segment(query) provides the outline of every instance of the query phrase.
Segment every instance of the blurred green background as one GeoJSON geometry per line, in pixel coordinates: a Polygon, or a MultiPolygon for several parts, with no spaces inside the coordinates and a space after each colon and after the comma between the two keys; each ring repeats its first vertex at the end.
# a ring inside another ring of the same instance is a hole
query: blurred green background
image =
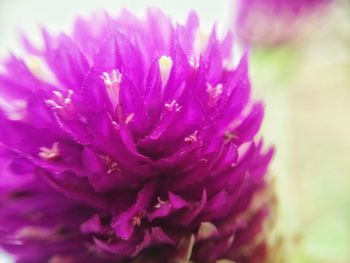
{"type": "Polygon", "coordinates": [[[282,235],[283,262],[299,263],[350,263],[350,257],[350,3],[346,1],[334,3],[326,14],[309,22],[307,31],[292,42],[274,48],[253,48],[251,56],[251,77],[259,97],[264,99],[267,111],[263,131],[264,136],[272,143],[276,144],[277,152],[271,169],[276,178],[279,203],[279,214],[277,232],[282,235]]]}

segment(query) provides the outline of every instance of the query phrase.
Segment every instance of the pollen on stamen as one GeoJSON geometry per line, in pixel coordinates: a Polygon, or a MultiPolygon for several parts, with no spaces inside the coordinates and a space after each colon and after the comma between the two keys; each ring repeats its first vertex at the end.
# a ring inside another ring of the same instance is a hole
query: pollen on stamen
{"type": "Polygon", "coordinates": [[[111,74],[106,72],[105,72],[101,75],[101,79],[103,80],[110,100],[114,108],[119,104],[119,99],[120,85],[122,78],[122,74],[116,69],[117,70],[113,70],[111,74]]]}
{"type": "Polygon", "coordinates": [[[53,160],[58,158],[60,153],[59,152],[59,144],[58,142],[54,142],[51,148],[44,147],[40,147],[39,157],[46,160],[53,160]]]}
{"type": "Polygon", "coordinates": [[[190,143],[196,142],[197,141],[197,137],[198,131],[197,129],[194,133],[186,137],[185,137],[184,141],[190,143]]]}
{"type": "Polygon", "coordinates": [[[48,105],[54,108],[55,109],[62,109],[67,108],[67,106],[71,105],[72,99],[74,92],[73,90],[68,90],[66,95],[65,97],[61,91],[53,91],[54,98],[50,99],[45,101],[47,105],[48,105]]]}
{"type": "Polygon", "coordinates": [[[132,222],[131,222],[133,226],[140,226],[142,222],[142,220],[145,216],[146,215],[146,211],[142,211],[138,212],[132,219],[132,222]]]}
{"type": "Polygon", "coordinates": [[[120,172],[121,171],[119,167],[118,168],[118,164],[114,161],[107,155],[102,155],[101,157],[106,164],[107,168],[107,174],[111,174],[111,173],[116,171],[120,172]]]}
{"type": "Polygon", "coordinates": [[[167,103],[166,102],[165,107],[168,111],[171,111],[169,112],[176,110],[174,111],[178,112],[180,111],[182,107],[180,106],[179,105],[176,101],[177,100],[173,100],[169,103],[167,103]]]}
{"type": "Polygon", "coordinates": [[[231,142],[233,140],[234,140],[238,139],[238,135],[233,131],[231,131],[227,130],[226,132],[225,130],[224,136],[225,142],[224,140],[225,144],[231,142]]]}
{"type": "Polygon", "coordinates": [[[141,225],[141,221],[142,221],[141,217],[137,216],[135,216],[134,218],[133,216],[132,224],[133,226],[137,226],[141,225]]]}
{"type": "Polygon", "coordinates": [[[126,125],[131,122],[134,118],[134,113],[129,114],[126,118],[125,121],[125,123],[126,125]]]}
{"type": "Polygon", "coordinates": [[[159,66],[161,77],[161,79],[163,87],[167,84],[170,74],[173,65],[173,61],[171,57],[167,56],[161,56],[159,59],[158,64],[159,62],[159,66]]]}
{"type": "Polygon", "coordinates": [[[120,125],[115,121],[112,121],[112,124],[115,129],[118,130],[120,129],[120,125]]]}
{"type": "Polygon", "coordinates": [[[112,162],[109,167],[109,170],[108,168],[107,174],[109,174],[115,171],[120,171],[120,170],[117,163],[116,162],[112,162]]]}
{"type": "Polygon", "coordinates": [[[208,94],[208,106],[212,107],[216,104],[219,99],[221,94],[222,94],[223,90],[223,85],[221,83],[214,86],[214,87],[209,83],[207,83],[207,90],[206,90],[208,94]]]}
{"type": "Polygon", "coordinates": [[[170,205],[169,202],[161,200],[159,196],[158,199],[157,197],[158,203],[153,207],[158,209],[162,207],[161,206],[166,204],[169,205],[170,205]]]}
{"type": "Polygon", "coordinates": [[[73,90],[69,90],[68,89],[66,98],[64,98],[64,103],[65,105],[69,105],[72,101],[72,97],[74,93],[74,92],[73,90]]]}

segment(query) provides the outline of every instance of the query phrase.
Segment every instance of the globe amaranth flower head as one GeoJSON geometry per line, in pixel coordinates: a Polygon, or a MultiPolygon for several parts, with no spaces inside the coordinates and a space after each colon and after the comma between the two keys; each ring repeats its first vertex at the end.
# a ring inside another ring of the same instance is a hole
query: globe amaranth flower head
{"type": "Polygon", "coordinates": [[[320,16],[327,9],[326,7],[330,5],[331,0],[238,0],[238,6],[237,19],[233,22],[236,31],[241,40],[252,45],[265,46],[274,46],[285,43],[297,37],[307,26],[311,22],[311,18],[320,16]]]}
{"type": "Polygon", "coordinates": [[[263,150],[262,140],[256,137],[263,115],[263,105],[250,99],[250,85],[247,73],[247,55],[243,56],[235,69],[227,66],[232,59],[232,37],[230,33],[219,39],[214,28],[206,39],[200,32],[198,18],[194,13],[189,14],[186,24],[175,24],[159,10],[150,9],[142,20],[124,10],[116,19],[106,14],[76,20],[73,34],[52,35],[43,29],[43,47],[38,48],[24,37],[24,43],[28,54],[24,60],[11,55],[4,64],[4,69],[0,77],[1,106],[0,117],[1,165],[0,190],[0,246],[14,256],[18,262],[48,262],[52,263],[91,262],[263,262],[267,252],[267,245],[264,238],[265,224],[269,214],[266,173],[273,150],[263,150]]]}

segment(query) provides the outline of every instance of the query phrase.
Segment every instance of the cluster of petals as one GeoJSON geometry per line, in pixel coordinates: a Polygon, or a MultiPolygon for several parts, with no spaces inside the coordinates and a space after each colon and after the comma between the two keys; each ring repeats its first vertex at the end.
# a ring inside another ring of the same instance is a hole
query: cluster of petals
{"type": "Polygon", "coordinates": [[[262,141],[257,135],[263,116],[263,104],[251,100],[246,55],[242,56],[237,66],[229,67],[232,57],[232,33],[218,38],[215,27],[205,38],[199,28],[199,22],[195,13],[190,13],[185,24],[175,24],[159,10],[150,9],[144,18],[139,18],[124,10],[116,19],[105,13],[86,18],[77,18],[71,34],[52,35],[43,29],[43,46],[39,48],[24,37],[23,42],[28,54],[24,59],[11,55],[3,64],[0,81],[0,246],[22,263],[129,262],[263,262],[267,252],[263,226],[269,214],[269,204],[264,194],[268,188],[265,174],[274,150],[264,150],[262,141]]]}

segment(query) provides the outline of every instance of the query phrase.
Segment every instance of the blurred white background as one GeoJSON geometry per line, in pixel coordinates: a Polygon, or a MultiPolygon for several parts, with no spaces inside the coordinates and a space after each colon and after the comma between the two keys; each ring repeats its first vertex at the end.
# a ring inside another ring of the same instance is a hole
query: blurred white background
{"type": "Polygon", "coordinates": [[[210,28],[215,20],[224,28],[227,24],[229,14],[228,9],[230,0],[203,1],[197,0],[151,0],[147,1],[143,0],[63,0],[56,1],[38,0],[0,0],[0,57],[3,57],[9,49],[14,50],[18,44],[16,37],[18,30],[22,30],[26,33],[35,34],[39,25],[44,25],[50,29],[59,30],[69,30],[71,24],[74,18],[78,14],[88,14],[94,10],[99,9],[105,9],[113,14],[117,14],[120,9],[124,7],[136,13],[141,15],[147,6],[152,6],[159,7],[178,21],[184,20],[189,10],[194,9],[200,15],[202,24],[206,28],[210,28]]]}

